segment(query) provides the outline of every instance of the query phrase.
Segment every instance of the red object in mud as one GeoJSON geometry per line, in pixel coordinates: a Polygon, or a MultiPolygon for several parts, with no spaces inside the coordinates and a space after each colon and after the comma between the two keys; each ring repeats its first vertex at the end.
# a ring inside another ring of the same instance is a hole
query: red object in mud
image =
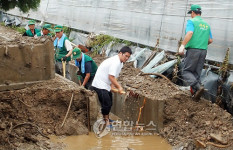
{"type": "Polygon", "coordinates": [[[80,47],[81,51],[85,53],[89,51],[86,47],[80,44],[78,46],[79,49],[80,47]]]}
{"type": "Polygon", "coordinates": [[[190,91],[192,96],[195,94],[191,86],[190,87],[190,91]]]}

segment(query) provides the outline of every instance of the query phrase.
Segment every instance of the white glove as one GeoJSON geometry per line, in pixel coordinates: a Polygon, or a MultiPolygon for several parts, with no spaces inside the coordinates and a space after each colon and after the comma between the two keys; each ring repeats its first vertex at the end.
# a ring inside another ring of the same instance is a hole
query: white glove
{"type": "Polygon", "coordinates": [[[184,45],[181,45],[178,52],[179,55],[184,55],[184,49],[185,49],[184,45]]]}

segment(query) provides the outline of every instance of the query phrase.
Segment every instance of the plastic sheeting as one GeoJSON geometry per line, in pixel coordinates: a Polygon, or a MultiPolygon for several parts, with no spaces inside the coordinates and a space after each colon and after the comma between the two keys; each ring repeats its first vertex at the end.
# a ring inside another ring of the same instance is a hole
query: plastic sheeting
{"type": "MultiPolygon", "coordinates": [[[[158,73],[162,74],[163,73],[170,68],[175,65],[176,62],[177,64],[177,59],[173,60],[172,60],[168,62],[167,62],[156,67],[151,69],[151,72],[154,73],[158,73]]],[[[155,75],[151,75],[151,77],[158,77],[155,75]]]]}
{"type": "Polygon", "coordinates": [[[204,93],[204,97],[207,99],[213,101],[211,102],[215,102],[216,101],[217,89],[218,85],[218,81],[219,75],[216,74],[212,72],[208,69],[203,69],[201,75],[201,82],[208,91],[204,93]]]}
{"type": "MultiPolygon", "coordinates": [[[[134,67],[137,68],[141,68],[142,66],[149,57],[150,56],[152,51],[148,48],[141,48],[133,46],[131,46],[132,54],[129,59],[128,62],[134,62],[134,67]]],[[[103,52],[105,52],[105,56],[110,57],[118,54],[119,50],[124,46],[126,45],[124,44],[118,43],[114,43],[112,42],[102,48],[106,51],[103,52]]]]}
{"type": "MultiPolygon", "coordinates": [[[[209,90],[208,91],[204,93],[203,97],[209,100],[210,100],[215,103],[216,101],[218,86],[219,75],[214,73],[209,70],[211,69],[206,69],[205,71],[203,68],[202,72],[201,77],[200,76],[202,84],[204,84],[205,89],[209,90]]],[[[230,76],[228,77],[227,82],[225,82],[222,86],[222,96],[221,94],[222,101],[226,110],[232,114],[233,114],[233,92],[232,88],[233,78],[233,72],[230,72],[230,76]]]]}
{"type": "Polygon", "coordinates": [[[144,67],[141,71],[145,73],[152,73],[153,72],[152,69],[154,66],[158,65],[158,64],[165,56],[165,52],[163,51],[161,52],[154,57],[149,63],[148,65],[144,67]]]}
{"type": "Polygon", "coordinates": [[[139,0],[58,0],[41,0],[41,4],[37,11],[31,11],[26,14],[21,13],[17,8],[7,12],[10,14],[31,18],[55,24],[65,25],[69,27],[89,32],[102,33],[106,34],[138,43],[154,47],[158,38],[160,41],[159,48],[169,51],[176,52],[178,48],[178,41],[184,37],[185,26],[186,22],[190,17],[187,13],[191,4],[198,4],[202,6],[203,13],[202,17],[210,24],[214,40],[214,43],[210,45],[208,50],[207,59],[222,62],[224,58],[227,49],[229,46],[231,50],[230,55],[230,63],[233,64],[233,16],[232,18],[233,10],[233,4],[232,0],[154,0],[147,0],[143,1],[139,0]]]}

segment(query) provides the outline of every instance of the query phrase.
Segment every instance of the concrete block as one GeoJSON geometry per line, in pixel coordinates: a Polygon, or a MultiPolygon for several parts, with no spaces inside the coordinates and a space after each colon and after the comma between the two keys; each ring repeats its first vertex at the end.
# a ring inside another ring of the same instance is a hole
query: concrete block
{"type": "Polygon", "coordinates": [[[0,70],[1,74],[0,79],[0,84],[4,84],[9,85],[9,84],[18,83],[29,82],[34,81],[47,80],[51,79],[55,77],[54,62],[54,48],[51,40],[47,39],[44,43],[36,44],[30,44],[6,45],[0,46],[0,70]]]}
{"type": "Polygon", "coordinates": [[[163,118],[164,102],[163,100],[151,99],[146,97],[142,95],[138,95],[140,96],[135,98],[130,96],[126,98],[124,97],[127,95],[121,95],[117,93],[113,93],[113,105],[111,111],[114,114],[121,118],[122,120],[127,121],[131,121],[135,124],[138,119],[140,110],[140,107],[143,107],[141,113],[139,123],[144,126],[146,126],[150,125],[150,128],[153,128],[156,132],[162,128],[163,128],[163,118]],[[143,106],[144,99],[145,97],[146,101],[144,107],[143,106]]]}

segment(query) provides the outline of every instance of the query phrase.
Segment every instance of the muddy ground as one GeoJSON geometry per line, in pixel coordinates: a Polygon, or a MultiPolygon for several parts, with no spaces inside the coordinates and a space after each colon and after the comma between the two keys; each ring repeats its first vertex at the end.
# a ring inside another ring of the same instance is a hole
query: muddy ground
{"type": "Polygon", "coordinates": [[[55,79],[36,84],[30,87],[24,89],[11,91],[0,92],[0,149],[15,149],[13,148],[22,149],[62,149],[61,144],[55,144],[48,142],[48,136],[53,134],[58,136],[65,135],[71,135],[88,134],[87,103],[88,99],[93,96],[93,93],[77,86],[76,84],[67,80],[62,79],[58,76],[56,76],[55,79]],[[63,123],[72,95],[73,94],[72,104],[70,108],[69,113],[63,125],[63,123]]]}
{"type": "MultiPolygon", "coordinates": [[[[64,135],[70,135],[74,133],[79,134],[87,134],[86,105],[86,100],[94,94],[78,88],[73,88],[72,84],[67,82],[57,82],[57,78],[43,83],[43,85],[38,84],[21,90],[4,92],[0,93],[0,144],[0,149],[9,149],[17,146],[22,149],[27,148],[31,146],[35,149],[45,148],[50,149],[60,149],[46,141],[49,134],[64,135]],[[70,115],[66,121],[67,122],[61,130],[60,128],[69,104],[72,93],[78,93],[83,97],[80,99],[74,95],[74,103],[71,108],[70,115]],[[77,131],[71,126],[81,126],[77,131]]],[[[202,99],[198,102],[193,101],[189,93],[181,91],[171,82],[161,78],[154,79],[147,76],[140,75],[140,70],[133,68],[132,63],[126,63],[118,79],[124,88],[130,88],[140,94],[151,98],[165,101],[164,118],[164,128],[159,131],[159,134],[167,140],[174,148],[189,149],[198,149],[198,146],[206,146],[206,149],[232,149],[233,145],[233,120],[231,115],[217,105],[213,104],[206,100],[202,99]],[[223,138],[216,141],[216,138],[221,136],[223,138]]],[[[37,40],[26,37],[22,39],[21,35],[15,35],[15,32],[0,26],[0,45],[10,44],[31,43],[39,42],[37,40]],[[11,40],[5,40],[5,34],[9,34],[11,40]]],[[[94,59],[98,64],[105,59],[103,56],[95,56],[94,59]]]]}

